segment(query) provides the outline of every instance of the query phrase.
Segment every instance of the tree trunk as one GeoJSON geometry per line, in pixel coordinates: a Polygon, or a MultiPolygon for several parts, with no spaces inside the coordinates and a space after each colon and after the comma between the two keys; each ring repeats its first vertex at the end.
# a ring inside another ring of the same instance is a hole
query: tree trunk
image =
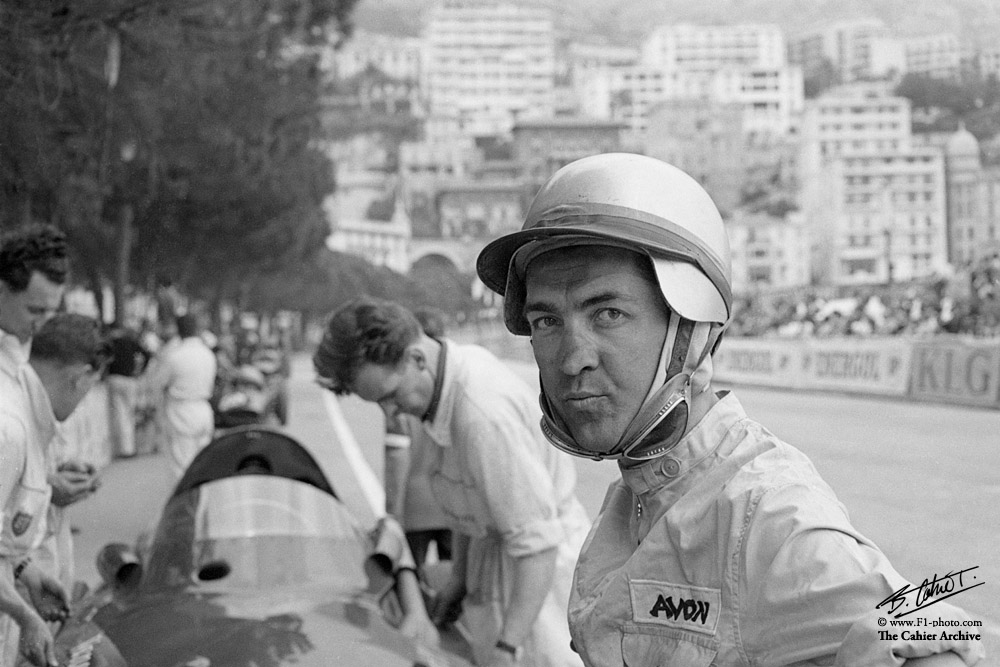
{"type": "Polygon", "coordinates": [[[131,204],[125,203],[119,213],[119,227],[116,270],[114,286],[114,321],[120,325],[125,324],[126,304],[126,292],[130,277],[130,265],[133,246],[134,226],[134,211],[131,204]]]}
{"type": "Polygon", "coordinates": [[[105,308],[103,288],[101,278],[96,269],[91,269],[88,273],[88,281],[90,284],[90,288],[94,296],[97,312],[97,319],[103,323],[105,308]]]}

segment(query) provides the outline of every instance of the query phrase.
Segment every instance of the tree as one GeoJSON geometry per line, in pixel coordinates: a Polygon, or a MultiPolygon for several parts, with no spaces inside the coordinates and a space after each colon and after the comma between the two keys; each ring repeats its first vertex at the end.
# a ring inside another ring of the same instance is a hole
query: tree
{"type": "Polygon", "coordinates": [[[249,286],[247,304],[250,308],[263,312],[275,312],[281,310],[296,310],[306,314],[307,319],[330,311],[357,296],[368,295],[392,300],[413,306],[432,305],[435,301],[435,291],[420,285],[409,278],[384,267],[375,266],[358,256],[324,249],[310,257],[306,263],[295,267],[285,267],[275,273],[258,275],[249,286]]]}
{"type": "Polygon", "coordinates": [[[83,0],[61,5],[23,1],[0,3],[0,141],[0,224],[11,225],[34,219],[52,220],[66,229],[77,252],[75,266],[95,282],[113,281],[120,296],[130,276],[142,282],[164,273],[192,293],[233,297],[247,273],[272,270],[319,247],[327,231],[321,203],[334,186],[329,161],[318,148],[321,90],[314,46],[329,37],[348,33],[354,0],[217,0],[213,2],[162,0],[83,0]]]}

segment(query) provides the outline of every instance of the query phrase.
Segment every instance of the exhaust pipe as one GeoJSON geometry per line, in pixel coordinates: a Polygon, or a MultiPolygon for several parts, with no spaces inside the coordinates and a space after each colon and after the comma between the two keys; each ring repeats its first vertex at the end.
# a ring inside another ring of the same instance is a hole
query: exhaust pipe
{"type": "Polygon", "coordinates": [[[111,543],[104,546],[99,553],[96,562],[98,572],[105,584],[116,590],[135,588],[140,582],[142,575],[142,567],[140,559],[131,547],[123,543],[111,543]]]}

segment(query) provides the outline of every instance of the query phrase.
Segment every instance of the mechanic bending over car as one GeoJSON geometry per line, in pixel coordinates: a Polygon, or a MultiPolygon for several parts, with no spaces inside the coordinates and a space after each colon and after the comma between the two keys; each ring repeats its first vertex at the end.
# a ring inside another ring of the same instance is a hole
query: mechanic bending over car
{"type": "Polygon", "coordinates": [[[58,422],[67,419],[97,381],[111,357],[110,345],[96,320],[80,315],[63,313],[53,317],[40,328],[33,338],[28,369],[19,371],[20,381],[28,400],[23,401],[4,393],[0,409],[0,508],[2,512],[0,531],[0,665],[16,665],[19,650],[34,665],[55,665],[53,638],[46,622],[64,619],[68,611],[67,593],[57,579],[32,560],[46,535],[47,519],[52,490],[47,481],[47,450],[55,434],[58,422]],[[19,593],[17,586],[23,586],[30,604],[19,593]]]}
{"type": "Polygon", "coordinates": [[[557,667],[581,664],[571,649],[565,614],[573,563],[590,522],[575,495],[576,472],[572,459],[546,445],[539,427],[540,411],[535,393],[499,360],[483,348],[429,337],[411,312],[392,302],[361,298],[346,304],[331,315],[313,361],[322,384],[339,394],[353,393],[380,406],[388,417],[400,412],[417,417],[432,446],[428,466],[431,490],[453,532],[451,577],[432,605],[432,618],[443,625],[461,616],[478,665],[528,664],[557,667]]]}
{"type": "MultiPolygon", "coordinates": [[[[610,487],[578,562],[568,611],[574,645],[587,665],[827,665],[974,665],[983,655],[982,643],[974,637],[920,639],[879,631],[890,611],[884,602],[909,585],[876,546],[853,527],[842,504],[805,456],[748,417],[734,394],[712,389],[712,355],[732,314],[731,253],[722,219],[708,193],[691,177],[671,165],[637,154],[605,154],[580,159],[558,170],[534,197],[521,230],[488,243],[477,260],[478,274],[487,286],[504,296],[504,323],[513,334],[529,336],[540,374],[545,434],[555,448],[584,458],[617,460],[622,478],[610,487]]],[[[917,614],[961,623],[970,617],[956,607],[937,601],[917,614]]]]}

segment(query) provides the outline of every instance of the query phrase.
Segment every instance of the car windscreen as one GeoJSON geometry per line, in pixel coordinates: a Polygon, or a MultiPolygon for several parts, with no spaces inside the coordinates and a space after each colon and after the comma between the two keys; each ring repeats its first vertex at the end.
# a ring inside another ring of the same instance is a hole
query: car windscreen
{"type": "Polygon", "coordinates": [[[279,476],[265,475],[240,475],[207,482],[172,498],[164,511],[147,560],[144,588],[157,588],[190,585],[205,587],[260,587],[309,584],[332,585],[348,590],[365,584],[363,563],[367,553],[367,539],[342,503],[314,486],[279,476]]]}

